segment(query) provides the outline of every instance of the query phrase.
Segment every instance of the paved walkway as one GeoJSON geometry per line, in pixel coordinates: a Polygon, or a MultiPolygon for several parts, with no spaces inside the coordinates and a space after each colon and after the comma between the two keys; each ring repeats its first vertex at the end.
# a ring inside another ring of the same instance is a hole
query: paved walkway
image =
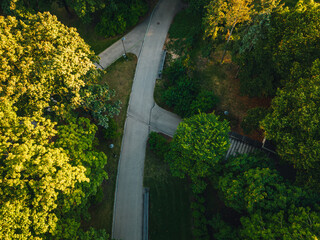
{"type": "MultiPolygon", "coordinates": [[[[125,38],[124,43],[126,51],[134,54],[139,57],[140,52],[148,25],[150,18],[151,17],[147,17],[144,21],[134,28],[134,29],[124,36],[125,38]]],[[[124,54],[124,49],[123,47],[122,40],[120,39],[108,48],[98,55],[100,58],[100,63],[95,65],[100,69],[104,68],[103,69],[107,67],[117,60],[118,59],[124,54]]]]}
{"type": "MultiPolygon", "coordinates": [[[[143,201],[143,176],[146,145],[147,140],[150,129],[166,132],[172,136],[180,120],[177,116],[162,109],[155,105],[153,98],[153,94],[155,82],[161,58],[162,51],[169,27],[174,16],[181,6],[180,0],[160,0],[160,2],[156,7],[148,25],[141,50],[139,56],[128,108],[128,116],[126,120],[122,142],[122,148],[120,156],[114,207],[114,217],[112,233],[112,238],[126,240],[142,240],[143,201]]],[[[109,65],[104,59],[103,54],[108,55],[108,50],[101,55],[102,58],[100,63],[103,67],[109,65]]],[[[115,52],[112,57],[115,59],[117,54],[115,52]]],[[[134,47],[137,44],[132,43],[134,47]]]]}

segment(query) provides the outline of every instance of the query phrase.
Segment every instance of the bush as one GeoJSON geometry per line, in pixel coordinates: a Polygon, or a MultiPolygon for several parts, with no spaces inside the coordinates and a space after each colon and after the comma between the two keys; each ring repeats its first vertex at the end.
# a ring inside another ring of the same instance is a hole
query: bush
{"type": "Polygon", "coordinates": [[[243,120],[241,123],[241,127],[243,130],[245,134],[249,134],[253,131],[259,128],[260,124],[260,120],[261,122],[266,116],[268,112],[267,109],[259,107],[255,108],[253,108],[248,110],[247,115],[243,120]]]}
{"type": "Polygon", "coordinates": [[[165,104],[169,106],[169,107],[173,107],[175,113],[176,113],[182,117],[186,117],[190,116],[190,108],[192,103],[196,98],[196,97],[198,90],[198,86],[197,82],[193,79],[189,78],[188,76],[184,76],[179,78],[176,85],[173,86],[168,89],[163,93],[162,97],[165,104]]]}
{"type": "Polygon", "coordinates": [[[200,112],[209,113],[213,111],[216,107],[219,101],[218,97],[214,95],[214,93],[210,91],[204,90],[202,91],[201,91],[197,97],[192,103],[190,108],[191,114],[189,115],[192,115],[197,114],[200,110],[200,112]]]}
{"type": "Polygon", "coordinates": [[[170,64],[170,66],[166,67],[163,72],[163,74],[166,80],[164,83],[165,88],[168,88],[177,84],[177,81],[182,77],[186,76],[187,74],[187,70],[186,66],[183,65],[182,59],[178,59],[170,64]]]}
{"type": "Polygon", "coordinates": [[[164,158],[164,154],[169,150],[169,145],[166,139],[161,135],[155,132],[151,132],[148,140],[149,146],[151,150],[152,151],[159,157],[163,159],[164,158]]]}
{"type": "Polygon", "coordinates": [[[108,128],[104,128],[104,136],[105,140],[113,140],[117,138],[120,134],[118,131],[118,126],[115,120],[114,119],[110,119],[108,123],[108,128]]]}
{"type": "Polygon", "coordinates": [[[213,236],[214,234],[214,239],[219,240],[235,240],[239,239],[237,232],[237,229],[233,229],[235,228],[231,226],[224,222],[219,214],[218,214],[214,216],[213,217],[211,221],[209,221],[209,223],[212,227],[214,231],[213,236]]]}

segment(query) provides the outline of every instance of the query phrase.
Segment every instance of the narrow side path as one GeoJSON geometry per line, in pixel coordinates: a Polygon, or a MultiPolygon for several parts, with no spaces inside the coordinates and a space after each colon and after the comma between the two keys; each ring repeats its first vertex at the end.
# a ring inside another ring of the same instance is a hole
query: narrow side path
{"type": "Polygon", "coordinates": [[[112,233],[112,238],[126,240],[142,240],[143,203],[143,175],[146,143],[150,129],[152,110],[155,106],[153,98],[153,94],[155,82],[161,57],[162,50],[172,19],[181,6],[180,0],[160,0],[150,21],[149,25],[138,60],[137,66],[128,108],[128,116],[126,120],[119,163],[114,209],[114,217],[112,233]]]}

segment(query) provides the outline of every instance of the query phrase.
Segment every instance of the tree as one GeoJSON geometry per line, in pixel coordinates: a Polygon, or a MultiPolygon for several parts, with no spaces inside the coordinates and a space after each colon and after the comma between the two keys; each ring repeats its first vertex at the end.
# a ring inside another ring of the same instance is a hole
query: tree
{"type": "Polygon", "coordinates": [[[77,118],[79,119],[73,118],[71,119],[64,125],[57,126],[58,133],[57,134],[57,138],[54,143],[55,146],[62,148],[66,151],[71,160],[73,158],[72,164],[75,166],[81,166],[85,167],[86,171],[86,175],[90,180],[90,182],[78,185],[78,192],[82,191],[85,195],[82,197],[81,201],[82,207],[76,206],[77,210],[83,207],[85,212],[88,206],[86,206],[89,198],[97,193],[98,189],[102,183],[103,180],[107,179],[108,176],[104,168],[107,162],[107,156],[102,152],[95,150],[93,143],[97,129],[96,125],[92,124],[88,118],[77,118]]]}
{"type": "MultiPolygon", "coordinates": [[[[248,0],[230,0],[226,1],[218,0],[213,0],[208,4],[207,9],[207,13],[203,19],[205,27],[205,37],[208,37],[214,39],[220,34],[227,32],[227,41],[226,46],[227,46],[231,38],[233,32],[237,24],[246,23],[252,22],[256,17],[260,15],[269,14],[279,5],[280,1],[278,0],[262,0],[258,1],[248,0]]],[[[223,61],[224,57],[226,53],[226,47],[222,57],[221,64],[223,61]]]]}
{"type": "Polygon", "coordinates": [[[81,97],[83,100],[82,104],[82,108],[90,113],[95,120],[96,120],[97,124],[107,129],[109,125],[109,119],[120,113],[121,106],[121,101],[114,101],[112,99],[115,95],[115,91],[108,88],[110,87],[106,84],[92,84],[87,86],[81,90],[81,97]]]}
{"type": "Polygon", "coordinates": [[[219,178],[219,189],[224,197],[224,201],[227,206],[231,207],[239,212],[247,212],[252,213],[258,210],[265,212],[274,212],[280,209],[286,210],[291,204],[296,203],[303,197],[303,193],[301,189],[290,186],[284,181],[277,171],[267,168],[256,167],[245,171],[238,175],[234,175],[230,173],[219,178]]]}
{"type": "MultiPolygon", "coordinates": [[[[68,8],[71,7],[75,12],[77,16],[81,18],[86,22],[90,22],[92,17],[91,15],[99,10],[103,9],[107,6],[106,1],[102,0],[79,0],[75,1],[71,0],[63,0],[67,11],[69,11],[68,8]]],[[[110,5],[114,4],[112,0],[110,4],[110,5]]]]}
{"type": "Polygon", "coordinates": [[[318,171],[320,164],[320,136],[319,132],[320,110],[320,97],[319,93],[320,77],[320,61],[316,60],[313,65],[311,73],[312,77],[302,78],[295,82],[290,82],[282,89],[278,89],[276,96],[272,102],[271,111],[262,122],[262,126],[265,131],[267,139],[273,140],[277,146],[277,151],[282,158],[290,163],[304,175],[305,183],[309,182],[310,184],[314,181],[319,181],[318,171]],[[305,171],[309,172],[306,175],[305,171]]]}
{"type": "MultiPolygon", "coordinates": [[[[206,14],[204,18],[205,32],[205,37],[209,37],[214,40],[221,32],[225,33],[227,29],[227,41],[226,46],[229,42],[235,27],[238,23],[242,23],[251,20],[251,16],[254,11],[252,4],[253,0],[230,0],[226,1],[220,0],[213,0],[206,6],[207,10],[206,14]]],[[[222,58],[221,62],[223,62],[224,56],[226,51],[225,51],[222,58]]]]}
{"type": "Polygon", "coordinates": [[[15,112],[11,102],[4,98],[1,98],[0,105],[0,159],[1,163],[0,172],[1,177],[0,184],[1,197],[0,198],[0,212],[2,217],[0,220],[0,235],[6,239],[41,239],[49,235],[56,238],[64,238],[61,236],[57,235],[58,221],[62,210],[69,206],[60,199],[67,198],[72,205],[76,202],[76,196],[74,193],[74,186],[83,182],[89,181],[85,174],[86,169],[82,166],[72,166],[72,161],[63,149],[54,147],[51,141],[56,134],[55,125],[50,120],[39,117],[18,117],[15,112]]]}
{"type": "Polygon", "coordinates": [[[318,58],[320,58],[320,5],[312,0],[300,0],[293,9],[286,8],[281,11],[277,11],[271,19],[271,25],[269,41],[270,41],[270,47],[272,48],[273,58],[277,72],[279,73],[282,80],[287,80],[290,75],[291,70],[295,62],[297,62],[304,68],[310,68],[311,64],[318,58]]]}
{"type": "Polygon", "coordinates": [[[236,62],[239,64],[239,77],[241,85],[241,91],[250,96],[274,96],[278,87],[283,87],[287,81],[292,81],[292,69],[296,70],[296,65],[299,64],[301,69],[309,69],[313,61],[320,57],[319,34],[320,11],[319,4],[312,1],[299,1],[294,8],[278,8],[270,14],[260,15],[243,35],[235,55],[236,62]]]}
{"type": "Polygon", "coordinates": [[[193,190],[200,193],[206,187],[199,180],[205,177],[212,175],[215,168],[219,168],[219,162],[224,158],[229,146],[229,134],[230,128],[227,121],[219,121],[219,118],[213,114],[207,114],[201,113],[189,118],[180,123],[171,143],[170,150],[166,156],[166,160],[169,164],[171,171],[173,175],[182,178],[189,176],[194,183],[199,183],[198,188],[193,190]]]}
{"type": "Polygon", "coordinates": [[[283,210],[276,213],[269,213],[265,215],[261,214],[259,211],[253,214],[248,217],[241,217],[242,228],[240,232],[242,239],[254,240],[258,239],[265,240],[288,239],[293,240],[303,239],[310,240],[314,240],[320,238],[320,219],[318,211],[314,211],[307,207],[306,208],[302,207],[291,206],[287,212],[283,210]]]}
{"type": "Polygon", "coordinates": [[[36,115],[40,116],[47,107],[49,107],[61,116],[67,108],[75,108],[79,107],[82,101],[80,94],[80,89],[94,80],[97,74],[96,69],[92,61],[95,57],[89,46],[82,40],[74,28],[68,28],[59,22],[56,17],[48,13],[39,13],[36,15],[30,15],[24,20],[18,20],[14,17],[9,16],[7,17],[0,16],[0,24],[1,28],[0,33],[0,50],[2,53],[0,57],[0,96],[10,99],[18,109],[18,113],[31,116],[36,115]]]}
{"type": "Polygon", "coordinates": [[[233,60],[238,64],[239,68],[240,89],[241,93],[245,94],[251,97],[260,96],[274,96],[277,88],[279,85],[279,77],[275,69],[272,57],[273,53],[268,44],[270,31],[271,19],[271,14],[262,14],[257,16],[253,24],[249,26],[247,31],[243,32],[240,40],[236,42],[233,51],[233,60]]]}

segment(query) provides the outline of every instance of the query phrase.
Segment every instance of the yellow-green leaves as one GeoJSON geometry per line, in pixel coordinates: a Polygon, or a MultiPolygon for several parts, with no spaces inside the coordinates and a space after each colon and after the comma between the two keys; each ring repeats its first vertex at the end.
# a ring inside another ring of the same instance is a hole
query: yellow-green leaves
{"type": "Polygon", "coordinates": [[[80,37],[74,28],[68,28],[58,21],[57,18],[49,13],[39,13],[36,15],[31,15],[24,20],[18,20],[14,17],[6,17],[0,16],[0,96],[10,99],[17,106],[20,111],[30,115],[35,114],[40,115],[45,108],[51,106],[55,110],[68,106],[74,108],[80,105],[81,99],[79,91],[91,79],[86,79],[86,75],[91,71],[95,71],[95,67],[91,60],[93,53],[85,42],[80,37]]]}
{"type": "Polygon", "coordinates": [[[7,100],[0,103],[0,115],[4,117],[0,119],[0,163],[1,161],[0,172],[1,177],[0,184],[1,191],[0,202],[0,211],[4,217],[0,218],[0,236],[6,236],[6,239],[42,239],[46,234],[55,232],[58,219],[57,214],[57,209],[64,206],[58,206],[58,199],[70,195],[73,191],[76,184],[89,181],[85,174],[86,168],[82,166],[73,166],[69,157],[63,149],[54,147],[50,142],[50,138],[54,137],[56,133],[54,126],[50,120],[39,117],[30,118],[28,117],[18,117],[7,100]]]}

